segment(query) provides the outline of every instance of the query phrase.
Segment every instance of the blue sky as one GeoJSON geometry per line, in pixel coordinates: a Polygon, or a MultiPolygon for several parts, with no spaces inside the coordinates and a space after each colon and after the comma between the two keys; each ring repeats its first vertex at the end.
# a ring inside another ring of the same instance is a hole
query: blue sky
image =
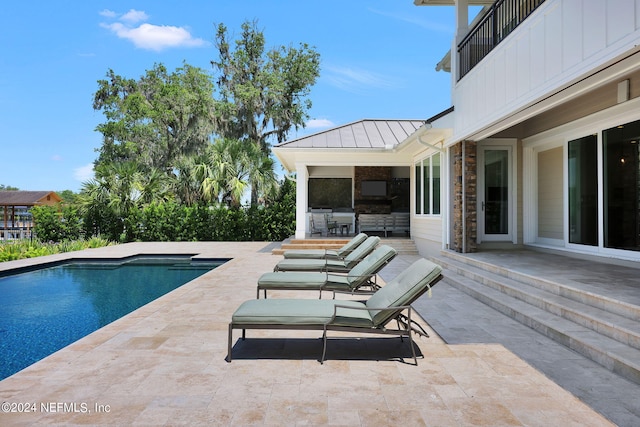
{"type": "Polygon", "coordinates": [[[427,119],[450,106],[450,74],[435,71],[435,66],[448,50],[454,33],[454,7],[416,7],[411,0],[327,0],[323,2],[302,2],[290,0],[130,1],[61,0],[44,2],[6,2],[0,18],[0,183],[24,190],[80,191],[82,183],[92,178],[91,167],[101,143],[101,136],[94,128],[105,119],[101,113],[92,110],[92,99],[99,79],[103,79],[108,69],[127,78],[138,78],[156,63],[163,63],[171,72],[185,63],[211,71],[210,61],[217,57],[213,41],[217,24],[224,23],[232,34],[239,34],[241,22],[256,19],[269,47],[307,43],[321,54],[321,74],[309,97],[313,103],[307,128],[289,136],[293,138],[365,118],[400,119],[427,119]]]}

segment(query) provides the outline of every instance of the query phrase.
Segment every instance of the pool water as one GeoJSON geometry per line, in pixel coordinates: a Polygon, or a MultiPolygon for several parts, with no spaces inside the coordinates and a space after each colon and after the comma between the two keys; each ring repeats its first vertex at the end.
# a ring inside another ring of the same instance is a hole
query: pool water
{"type": "Polygon", "coordinates": [[[139,257],[125,262],[75,262],[0,278],[0,380],[11,375],[66,346],[222,264],[226,260],[193,261],[188,257],[152,258],[139,257]]]}

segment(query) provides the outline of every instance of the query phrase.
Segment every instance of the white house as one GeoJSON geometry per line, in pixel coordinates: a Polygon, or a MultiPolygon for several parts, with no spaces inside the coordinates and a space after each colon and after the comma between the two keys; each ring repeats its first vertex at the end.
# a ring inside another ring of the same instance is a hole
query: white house
{"type": "MultiPolygon", "coordinates": [[[[451,74],[452,108],[427,120],[365,120],[275,146],[274,152],[288,170],[297,174],[297,237],[304,237],[309,231],[308,215],[317,199],[309,194],[337,179],[350,180],[351,204],[345,211],[355,217],[361,212],[399,213],[409,207],[410,235],[424,255],[443,249],[471,252],[497,246],[504,248],[531,246],[640,261],[640,36],[640,0],[414,0],[416,6],[449,5],[456,8],[457,33],[450,47],[443,46],[443,60],[433,66],[451,74]],[[386,191],[375,196],[362,196],[363,181],[386,181],[386,191]],[[479,16],[469,25],[469,5],[485,6],[479,16]]],[[[429,14],[429,8],[420,8],[419,13],[429,14]]]]}

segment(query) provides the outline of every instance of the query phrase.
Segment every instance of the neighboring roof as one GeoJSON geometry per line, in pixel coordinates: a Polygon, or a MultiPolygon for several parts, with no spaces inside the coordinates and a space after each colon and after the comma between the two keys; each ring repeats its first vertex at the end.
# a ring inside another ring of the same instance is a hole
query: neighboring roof
{"type": "Polygon", "coordinates": [[[41,204],[41,201],[48,196],[50,196],[58,201],[62,200],[55,192],[49,191],[0,191],[0,206],[31,206],[41,204]]]}
{"type": "Polygon", "coordinates": [[[276,148],[328,148],[335,149],[346,148],[353,149],[368,148],[378,149],[393,148],[402,142],[424,125],[425,120],[397,120],[365,119],[331,129],[277,144],[276,148]]]}

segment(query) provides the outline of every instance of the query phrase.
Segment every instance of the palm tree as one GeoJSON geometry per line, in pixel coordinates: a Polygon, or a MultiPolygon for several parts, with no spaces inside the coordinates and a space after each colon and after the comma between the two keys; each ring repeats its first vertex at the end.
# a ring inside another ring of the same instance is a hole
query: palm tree
{"type": "Polygon", "coordinates": [[[112,239],[119,239],[121,233],[126,233],[126,220],[134,209],[140,209],[154,202],[163,202],[173,198],[168,183],[169,178],[159,170],[152,170],[145,174],[140,171],[140,167],[134,162],[127,162],[103,164],[96,168],[96,178],[83,184],[80,197],[80,207],[84,217],[92,219],[94,231],[99,232],[107,229],[112,239]]]}
{"type": "Polygon", "coordinates": [[[277,182],[273,168],[273,161],[263,153],[257,145],[233,139],[218,139],[209,148],[205,161],[196,167],[196,175],[201,183],[202,195],[209,201],[217,201],[235,207],[240,207],[242,198],[250,187],[250,183],[254,181],[257,193],[263,195],[272,194],[277,188],[277,182]]]}

